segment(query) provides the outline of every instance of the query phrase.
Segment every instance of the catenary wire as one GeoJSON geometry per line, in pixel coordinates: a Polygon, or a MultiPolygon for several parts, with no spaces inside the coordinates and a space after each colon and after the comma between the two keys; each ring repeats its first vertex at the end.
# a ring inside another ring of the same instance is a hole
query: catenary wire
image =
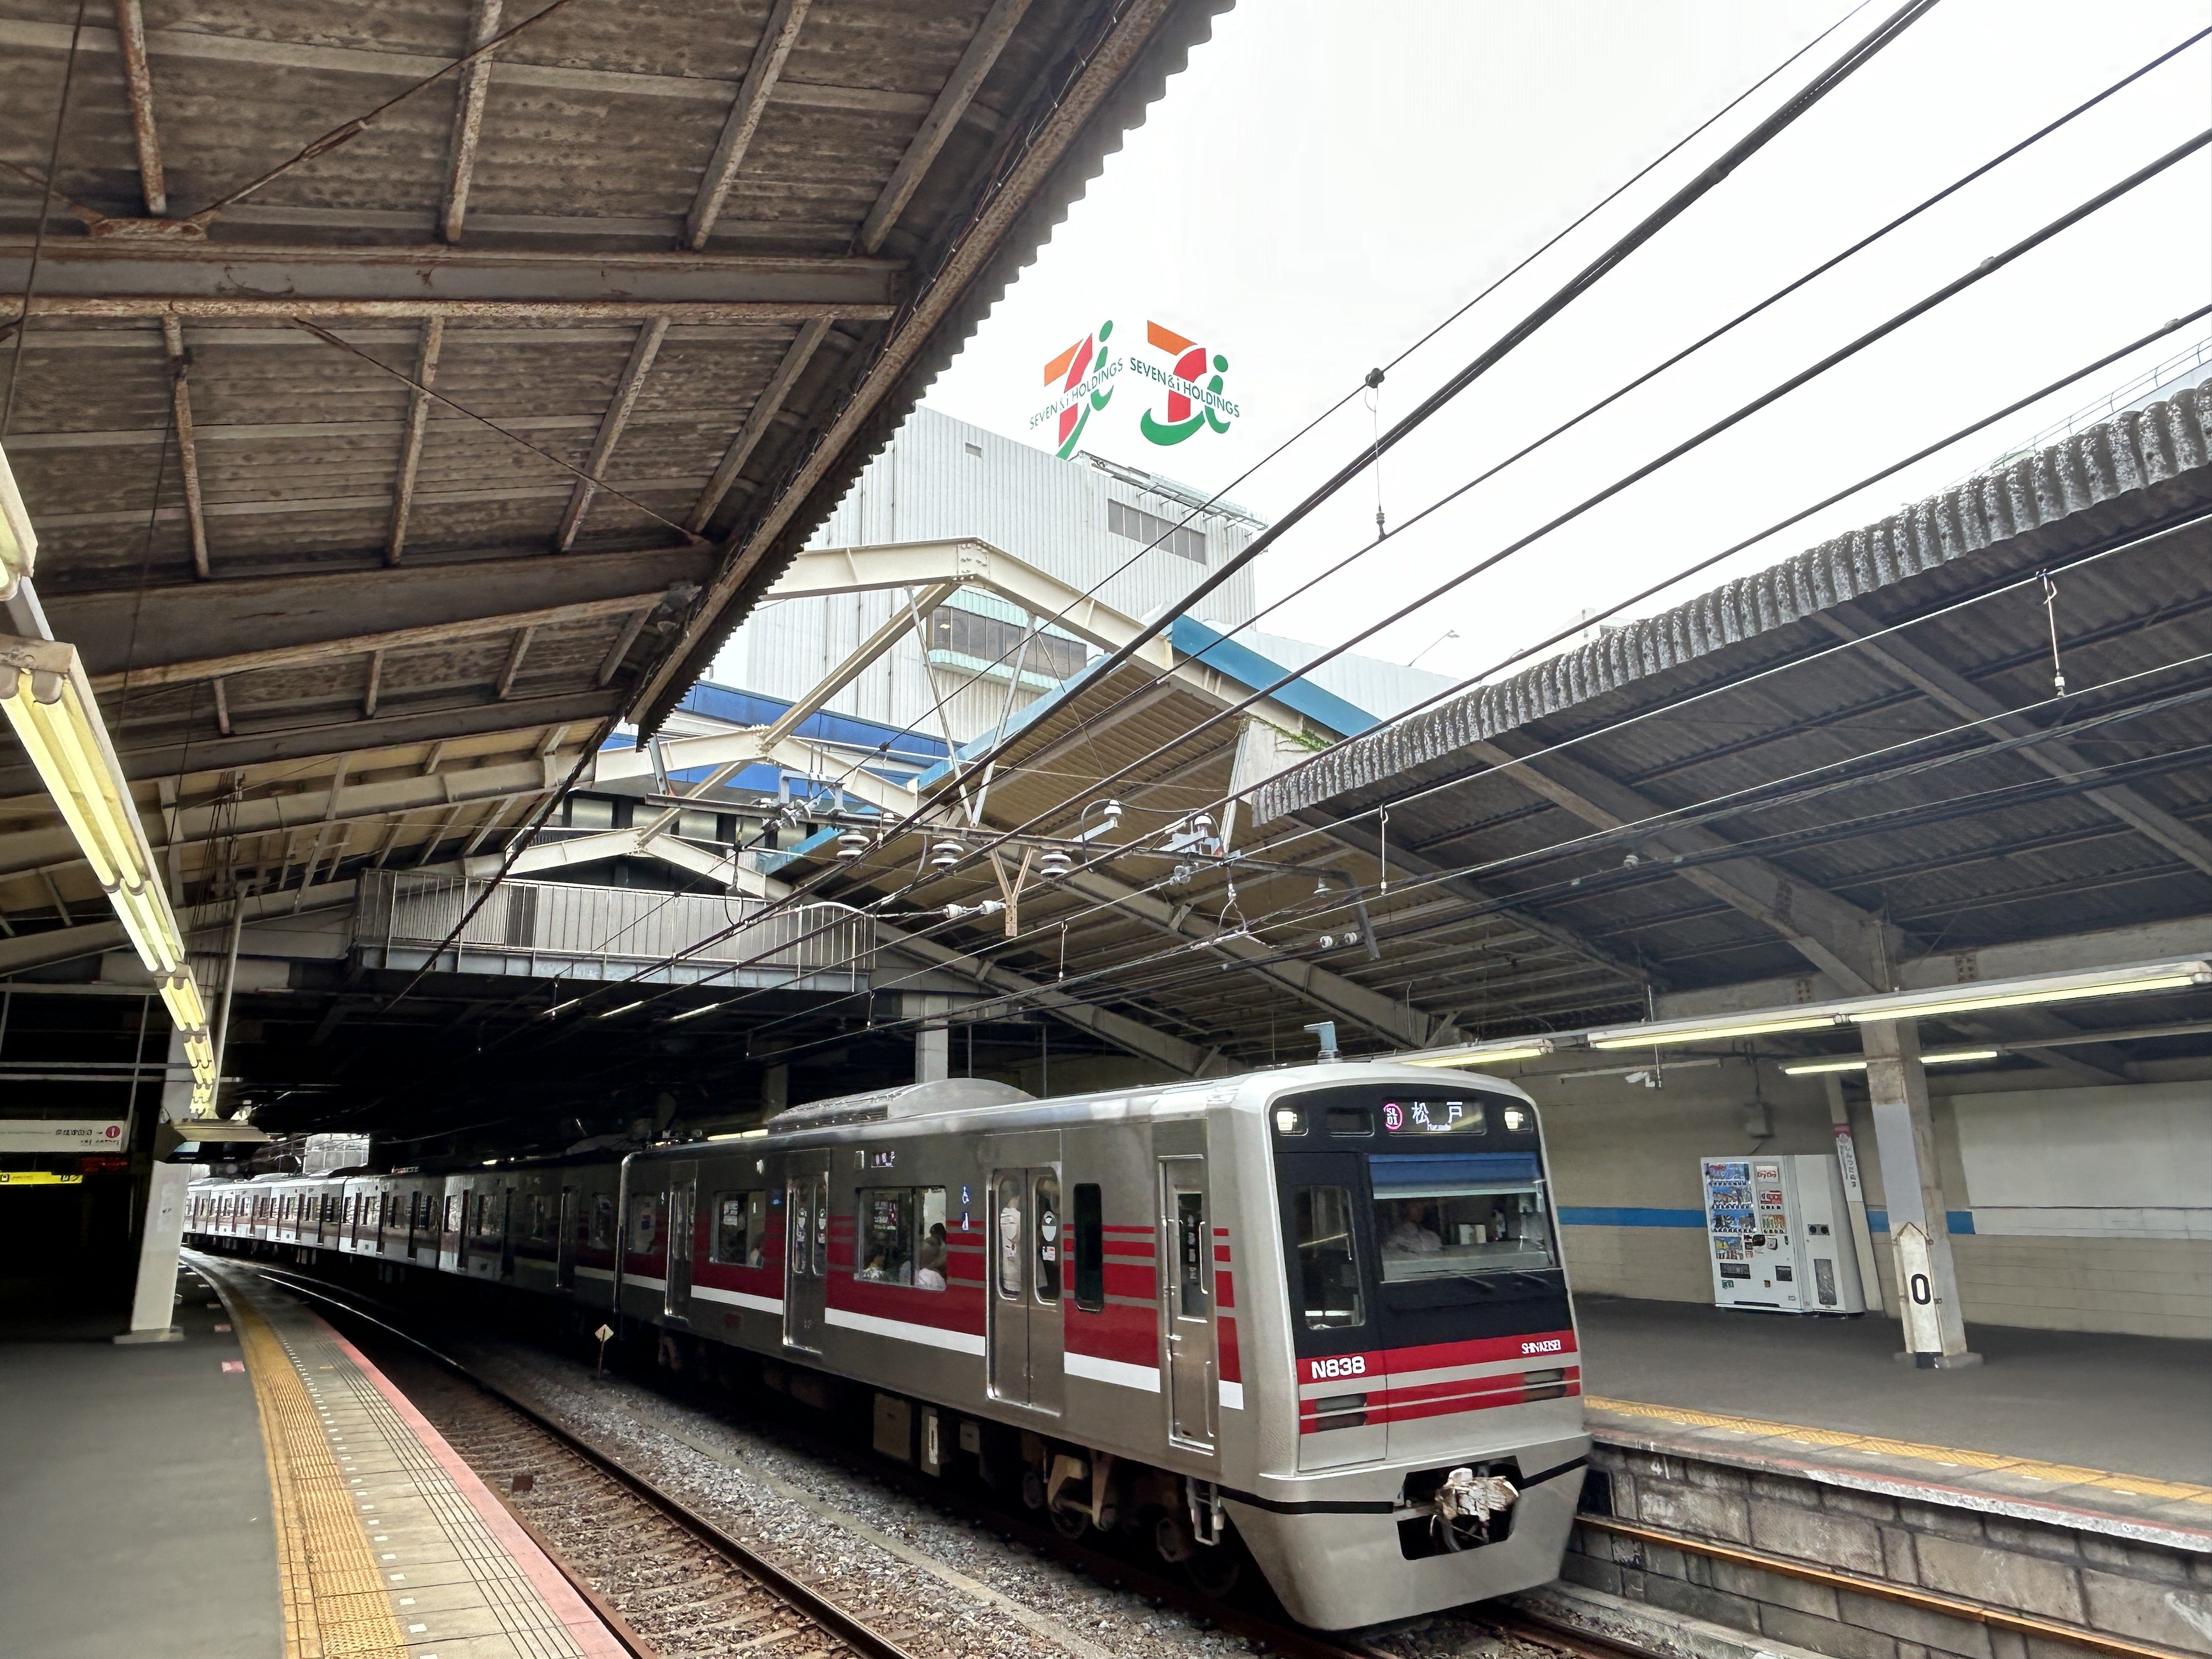
{"type": "MultiPolygon", "coordinates": [[[[1468,481],[1462,491],[1480,485],[1752,319],[2083,115],[2212,34],[2211,27],[2199,30],[1880,227],[1468,481]]],[[[1383,544],[1389,537],[1381,533],[1222,634],[1222,639],[1231,639],[1329,580],[1383,544]]],[[[1105,708],[1085,714],[1082,723],[1086,728],[1109,720],[1160,681],[1156,678],[1130,689],[1105,708]]],[[[1009,773],[1018,775],[1024,769],[1016,766],[1009,773]]]]}
{"type": "MultiPolygon", "coordinates": [[[[1972,270],[1901,313],[1711,426],[1695,436],[1679,444],[1553,520],[1443,584],[1399,612],[1331,649],[1316,661],[1326,661],[1378,629],[1400,618],[1534,542],[1538,538],[1660,468],[1857,352],[1991,274],[2134,188],[2156,176],[2212,141],[2212,130],[2207,130],[2106,190],[1972,270]]],[[[1089,786],[1093,790],[1105,788],[1221,720],[1238,714],[1283,686],[1310,672],[1316,663],[1309,662],[1295,673],[1285,674],[1271,685],[1257,690],[1243,700],[1210,714],[1195,727],[1089,786]]],[[[1704,560],[1615,606],[1608,615],[1667,586],[1670,586],[1750,544],[1748,541],[1704,560]]],[[[1541,647],[1531,647],[1510,656],[1498,664],[1435,695],[1407,714],[1410,714],[1462,691],[1541,647]]],[[[1065,811],[1066,805],[1034,816],[1024,823],[1001,833],[970,852],[988,854],[1013,837],[1030,830],[1065,811]]],[[[1761,540],[1839,498],[1832,496],[1830,501],[1792,517],[1749,539],[1753,542],[1761,540]]],[[[1415,515],[1401,530],[1419,520],[1464,492],[1464,484],[1415,515]]],[[[2039,392],[2025,403],[2044,396],[2087,371],[2083,370],[2039,392]]],[[[1957,433],[1899,465],[1906,465],[1966,434],[1957,433]]],[[[1267,781],[1271,783],[1315,763],[1310,759],[1267,781]]],[[[1222,805],[1251,791],[1248,789],[1224,797],[1222,805]]],[[[2022,404],[2015,404],[1994,419],[2014,411],[2022,404]]],[[[1846,495],[1875,480],[1869,479],[1852,487],[1846,495]]],[[[2163,334],[2181,325],[2175,323],[2157,332],[2163,334]]],[[[920,884],[916,881],[901,890],[901,895],[920,884]]],[[[1588,625],[1588,617],[1576,624],[1577,630],[1588,625]]],[[[1876,478],[1897,469],[1893,467],[1875,475],[1876,478]]],[[[1988,423],[1986,420],[1975,424],[1969,431],[1988,423]]]]}
{"type": "MultiPolygon", "coordinates": [[[[2180,329],[2212,313],[2212,305],[2167,324],[2165,327],[2094,362],[1841,491],[1805,511],[1817,511],[1860,489],[2051,395],[2078,380],[2136,350],[2162,335],[2180,329]]],[[[2040,575],[2023,577],[1938,611],[1849,641],[1839,641],[1809,655],[1703,690],[1685,701],[1670,703],[1664,712],[1679,713],[1681,708],[1728,692],[1879,639],[1905,626],[1947,614],[1966,605],[1982,603],[2035,583],[2040,575]]],[[[2092,552],[2055,568],[2055,574],[2165,538],[2205,520],[2200,516],[2129,538],[2118,544],[2092,552]]],[[[1371,805],[1324,824],[1302,827],[1255,849],[1256,855],[1279,851],[1286,845],[1359,822],[1371,816],[1376,808],[1371,805]]],[[[1654,710],[1638,714],[1516,759],[1530,761],[1618,730],[1662,711],[1654,710]]],[[[1423,789],[1395,795],[1382,805],[1401,806],[1450,789],[1498,768],[1486,768],[1468,778],[1454,778],[1423,789]]],[[[1688,573],[1678,573],[1655,585],[1655,589],[1673,585],[1688,573]]],[[[1801,514],[1753,539],[1763,539],[1800,517],[1801,514]]],[[[1057,921],[1030,932],[1034,934],[1060,924],[1057,921]]],[[[1725,556],[1749,544],[1741,544],[1719,556],[1725,556]]]]}
{"type": "MultiPolygon", "coordinates": [[[[2124,719],[2136,718],[2212,695],[2211,688],[2143,705],[2103,712],[2068,725],[2032,732],[2022,738],[1966,749],[1929,761],[1905,762],[1871,776],[1862,775],[1819,787],[1812,793],[1825,793],[1843,787],[1855,787],[1964,761],[1982,759],[2036,742],[2068,737],[2081,730],[2124,719]]],[[[1180,941],[1132,959],[1123,959],[1066,981],[1000,994],[972,1005],[963,1011],[972,1016],[976,1008],[1012,1006],[1048,999],[1088,1001],[1068,988],[1109,976],[1116,977],[1118,1001],[1154,988],[1130,985],[1127,975],[1148,964],[1195,952],[1220,950],[1226,939],[1210,938],[1180,941]]],[[[1575,836],[1536,852],[1571,853],[1607,840],[1632,839],[1686,826],[1684,822],[1663,822],[1710,805],[1724,805],[1752,791],[1736,791],[1675,808],[1632,825],[1575,836]]],[[[2044,698],[1989,716],[1967,720],[1933,732],[1917,734],[1902,742],[1806,770],[1798,776],[1806,778],[1939,740],[1986,729],[1991,722],[2034,711],[2060,699],[2044,698]]],[[[1344,911],[1353,903],[1352,895],[1334,903],[1300,906],[1294,903],[1275,907],[1228,935],[1257,939],[1259,928],[1283,925],[1282,918],[1304,926],[1318,916],[1344,911]]],[[[1856,640],[1842,641],[1810,655],[1709,690],[1700,696],[1716,695],[1805,665],[1929,618],[1917,617],[1856,640]]],[[[1493,873],[1498,869],[1537,855],[1526,852],[1506,860],[1480,861],[1460,868],[1441,871],[1403,883],[1401,891],[1411,891],[1455,879],[1493,873]]],[[[2119,546],[2100,550],[2069,562],[2063,568],[2069,570],[2166,538],[2191,526],[2212,520],[2211,513],[2132,538],[2119,546]]],[[[2212,659],[2212,653],[2177,659],[2087,687],[2064,701],[2075,702],[2095,693],[2212,659]]],[[[1552,890],[1541,887],[1468,906],[1449,920],[1432,926],[1461,926],[1495,908],[1519,907],[1552,890]]],[[[1212,958],[1219,968],[1258,970],[1280,962],[1312,960],[1310,951],[1280,951],[1261,957],[1212,958]]],[[[1960,600],[1930,616],[1949,614],[2035,584],[2041,577],[2031,575],[1960,600]]],[[[1737,803],[1731,810],[1737,811],[1764,811],[1797,803],[1794,800],[1756,800],[1737,803]]],[[[912,1020],[872,1023],[870,1030],[877,1034],[927,1022],[927,1016],[912,1020]]],[[[2049,787],[2048,781],[2035,781],[1976,794],[1996,794],[2049,787]]],[[[1763,840],[1731,844],[1725,856],[1740,857],[1757,850],[1763,840]]],[[[1674,704],[1666,710],[1647,711],[1616,724],[1625,726],[1662,712],[1674,712],[1674,704]]],[[[775,1020],[748,1033],[749,1037],[791,1022],[775,1020]]],[[[1560,891],[1591,878],[1550,884],[1560,891]]],[[[821,1044],[807,1044],[778,1054],[805,1053],[821,1044]]],[[[980,955],[983,950],[999,948],[996,942],[964,955],[980,955]]],[[[1707,861],[1692,855],[1678,861],[1683,863],[1707,861]]],[[[1370,896],[1366,889],[1358,889],[1357,896],[1370,896]]],[[[1437,788],[1454,787],[1463,779],[1437,788]]]]}
{"type": "MultiPolygon", "coordinates": [[[[1820,785],[1788,799],[1747,803],[1639,831],[1647,836],[1735,815],[1796,805],[1820,795],[1917,775],[1960,763],[1978,761],[2043,741],[2064,739],[2103,726],[2212,700],[2212,686],[2203,686],[2146,703],[2116,708],[1999,744],[1969,748],[1820,785]]],[[[1443,927],[1463,926],[1489,911],[1605,883],[1624,885],[1652,879],[1679,866],[1757,855],[1766,844],[1807,833],[1803,828],[1735,842],[1707,855],[1690,854],[1668,865],[1567,878],[1456,908],[1450,917],[1421,921],[1410,928],[1390,931],[1389,936],[1398,940],[1443,927]]],[[[1128,960],[1100,967],[1063,983],[997,994],[963,1009],[971,1018],[978,1009],[1015,1006],[1045,994],[1076,997],[1067,988],[1113,976],[1117,1000],[1158,993],[1183,981],[1158,983],[1132,982],[1129,975],[1148,965],[1220,949],[1218,940],[1184,940],[1128,960]]],[[[2109,774],[2138,763],[2132,760],[2082,768],[2064,775],[1966,791],[1932,804],[1955,805],[2051,789],[2055,784],[2091,788],[2109,774]]],[[[1285,925],[1310,927],[1317,918],[1349,909],[1348,899],[1320,905],[1277,907],[1239,934],[1257,939],[1259,929],[1285,925]]],[[[1492,875],[1539,855],[1532,852],[1413,878],[1404,884],[1407,890],[1476,876],[1492,875]]],[[[1219,969],[1259,970],[1279,963],[1315,960],[1310,949],[1275,949],[1264,957],[1218,957],[1219,969]]],[[[2172,660],[2083,689],[2082,696],[2179,668],[2212,662],[2212,651],[2172,660]]],[[[1580,836],[1537,853],[1560,855],[1606,842],[1637,838],[1626,829],[1580,836]]],[[[1832,831],[1863,823],[1874,824],[1931,804],[1920,802],[1915,808],[1894,808],[1832,821],[1820,828],[1832,831]]],[[[927,1024],[930,1015],[872,1024],[875,1034],[927,1024]]],[[[780,1060],[851,1038],[847,1035],[777,1051],[780,1060]]],[[[1988,723],[1978,719],[1923,739],[1957,735],[1988,723]]],[[[2062,699],[2050,698],[2027,704],[1991,719],[2016,715],[2062,699]]],[[[2212,744],[2197,744],[2172,753],[2189,754],[2212,749],[2212,744]]],[[[755,1029],[754,1035],[788,1022],[778,1021],[755,1029]]]]}
{"type": "MultiPolygon", "coordinates": [[[[2090,362],[2018,399],[1870,474],[1756,534],[1662,579],[1646,590],[1644,594],[1623,601],[1623,605],[1635,603],[1637,599],[1674,585],[1723,558],[1726,558],[1776,534],[1796,522],[1869,487],[1899,471],[1930,456],[2000,421],[2007,418],[2138,350],[2161,337],[2186,326],[2212,312],[2211,305],[2175,319],[2127,344],[2090,362]]],[[[1303,829],[1263,846],[1259,851],[1268,851],[1286,843],[1326,834],[1328,830],[1355,823],[1370,815],[1375,809],[1370,806],[1328,824],[1303,829]]],[[[1808,658],[1795,659],[1790,664],[1778,665],[1765,672],[1778,672],[1875,639],[1891,630],[1884,629],[1852,641],[1840,641],[1808,658]]],[[[2114,548],[2087,556],[2092,557],[2107,556],[2111,552],[2124,551],[2142,542],[2174,532],[2169,528],[2133,538],[2114,548]]],[[[1430,789],[1400,797],[1385,805],[1405,804],[1455,785],[1459,779],[1448,783],[1437,785],[1430,789]]],[[[895,900],[911,889],[911,883],[896,892],[885,895],[863,908],[864,915],[895,900]]],[[[1061,925],[1065,918],[1028,931],[1024,935],[1003,943],[1009,945],[1019,943],[1020,938],[1031,937],[1061,925]]],[[[1691,701],[1698,701],[1733,688],[1740,682],[1728,682],[1701,693],[1691,701]]],[[[1973,603],[2010,590],[2013,584],[1975,598],[1973,603]]],[[[1111,904],[1099,904],[1089,910],[1079,913],[1079,916],[1112,908],[1111,904]]],[[[659,963],[641,970],[633,981],[668,964],[659,963]]],[[[1569,741],[1578,742],[1600,733],[1589,733],[1569,741]]],[[[1002,948],[999,942],[994,941],[982,948],[995,949],[1002,948]]],[[[2070,562],[2063,568],[2072,568],[2085,560],[2070,562]]],[[[1741,683],[1748,684],[1765,676],[1762,673],[1741,683]]],[[[760,994],[754,993],[732,1000],[741,1001],[760,994]]],[[[1930,615],[1948,614],[1948,608],[1930,615]]],[[[1151,888],[1139,888],[1139,892],[1150,891],[1151,888]]],[[[1540,758],[1544,750],[1537,756],[1524,758],[1540,758]]]]}
{"type": "MultiPolygon", "coordinates": [[[[1659,471],[2006,266],[2212,143],[2210,127],[2128,176],[1727,415],[1390,613],[1233,704],[1211,713],[1195,726],[1089,785],[1092,791],[1106,789],[1215,725],[1238,714],[1364,640],[1403,619],[1659,471]]],[[[1398,721],[1479,683],[1536,647],[1528,647],[1492,667],[1440,690],[1395,718],[1398,721]]],[[[983,854],[1065,813],[1066,802],[999,835],[969,854],[983,854]]],[[[1462,484],[1424,508],[1390,535],[1401,533],[1463,495],[1471,485],[1462,484]]],[[[1316,763],[1310,758],[1287,769],[1270,783],[1316,763]]],[[[1576,631],[1590,625],[1585,617],[1576,631]]]]}
{"type": "MultiPolygon", "coordinates": [[[[1171,625],[1176,617],[1216,590],[1437,413],[1652,238],[1727,179],[1931,9],[1936,0],[1910,0],[1766,118],[1452,375],[1380,437],[1369,444],[1238,553],[1232,556],[1181,599],[1178,608],[1146,624],[1087,672],[1099,678],[1111,672],[1171,625]]],[[[983,750],[958,763],[961,772],[989,763],[1011,735],[995,732],[983,750]]],[[[884,833],[902,836],[921,824],[928,808],[919,808],[884,833]]],[[[1297,435],[1358,394],[1355,387],[1297,435]]]]}
{"type": "MultiPolygon", "coordinates": [[[[1798,49],[1787,56],[1778,64],[1701,122],[1607,194],[1519,261],[1463,303],[1460,307],[1420,337],[1390,361],[1388,367],[1394,369],[1401,364],[1416,351],[1432,340],[1446,328],[1465,315],[1477,305],[1494,293],[1574,232],[1670,159],[1758,91],[1797,61],[1800,58],[1817,46],[1861,10],[1871,0],[1859,0],[1859,3],[1798,49]]],[[[1335,402],[1310,419],[1302,427],[1280,443],[1208,499],[1205,506],[1211,507],[1220,501],[1229,490],[1238,487],[1242,483],[1316,428],[1358,393],[1358,388],[1355,387],[1344,394],[1335,402]]],[[[530,826],[526,833],[517,836],[509,849],[509,855],[499,872],[492,877],[483,893],[463,917],[441,949],[449,945],[465,927],[467,923],[489,899],[491,894],[507,878],[514,859],[523,848],[526,848],[538,832],[547,814],[541,812],[539,823],[530,826]]],[[[1113,571],[1092,584],[1083,597],[1087,597],[1097,592],[1115,576],[1132,567],[1134,563],[1163,544],[1175,529],[1185,526],[1206,507],[1199,507],[1188,513],[1173,527],[1145,548],[1141,549],[1113,571]]],[[[605,741],[607,736],[619,723],[619,719],[610,720],[595,738],[592,747],[587,753],[595,753],[599,745],[605,741]]],[[[1080,597],[1054,616],[1052,620],[1056,622],[1064,620],[1076,605],[1081,602],[1080,597]]],[[[536,22],[555,8],[549,7],[519,26],[518,29],[536,22]]],[[[419,972],[398,994],[403,998],[419,983],[422,975],[419,972]]],[[[508,37],[504,35],[489,43],[478,52],[471,56],[480,55],[481,51],[490,51],[508,37]]],[[[307,153],[303,153],[284,165],[288,167],[307,158],[307,153]]],[[[580,765],[577,773],[572,774],[569,784],[563,787],[572,787],[575,777],[580,775],[580,765]]],[[[956,768],[959,768],[960,758],[956,750],[953,757],[956,768]]],[[[419,87],[402,94],[402,99],[411,94],[412,90],[420,90],[419,87]]],[[[448,66],[447,70],[440,71],[440,75],[448,72],[456,65],[448,66]]],[[[918,812],[913,816],[913,820],[919,820],[922,814],[918,812]]],[[[373,112],[371,117],[364,118],[364,124],[381,111],[373,112]]],[[[556,3],[565,3],[565,0],[556,0],[556,3]]],[[[508,36],[518,31],[510,30],[508,36]]],[[[1379,445],[1375,451],[1379,456],[1379,445]]],[[[325,141],[318,141],[318,144],[324,144],[325,141]]],[[[276,175],[272,173],[266,176],[272,178],[276,175]]],[[[908,826],[901,825],[901,830],[908,826]]],[[[265,178],[259,182],[268,181],[265,178]]],[[[432,81],[439,77],[432,76],[432,81]]],[[[396,997],[393,1003],[399,1000],[396,997]]]]}

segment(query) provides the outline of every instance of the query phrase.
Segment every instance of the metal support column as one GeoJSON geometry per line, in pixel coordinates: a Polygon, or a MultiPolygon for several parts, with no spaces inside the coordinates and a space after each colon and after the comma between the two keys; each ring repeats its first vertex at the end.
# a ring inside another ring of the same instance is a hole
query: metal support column
{"type": "MultiPolygon", "coordinates": [[[[183,1330],[173,1322],[182,1234],[185,1222],[186,1189],[194,1170],[189,1165],[157,1162],[154,1164],[143,1221],[129,1331],[112,1339],[120,1345],[183,1340],[183,1330]]],[[[192,1077],[182,1034],[173,1030],[168,1039],[167,1067],[160,1109],[154,1120],[137,1125],[137,1133],[158,1134],[161,1123],[184,1118],[189,1114],[192,1077]]]]}
{"type": "Polygon", "coordinates": [[[1967,1352],[1917,1024],[1908,1022],[1869,1022],[1860,1026],[1899,1295],[1905,1349],[1897,1358],[1923,1368],[1950,1368],[1978,1364],[1982,1356],[1967,1352]]]}

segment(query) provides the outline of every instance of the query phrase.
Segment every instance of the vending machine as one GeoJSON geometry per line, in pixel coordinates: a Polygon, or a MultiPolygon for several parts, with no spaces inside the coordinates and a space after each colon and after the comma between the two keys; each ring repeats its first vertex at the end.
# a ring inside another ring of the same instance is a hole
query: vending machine
{"type": "Polygon", "coordinates": [[[1866,1310],[1840,1170],[1832,1155],[1806,1154],[1748,1158],[1706,1158],[1700,1164],[1717,1306],[1799,1314],[1858,1314],[1866,1310]]]}

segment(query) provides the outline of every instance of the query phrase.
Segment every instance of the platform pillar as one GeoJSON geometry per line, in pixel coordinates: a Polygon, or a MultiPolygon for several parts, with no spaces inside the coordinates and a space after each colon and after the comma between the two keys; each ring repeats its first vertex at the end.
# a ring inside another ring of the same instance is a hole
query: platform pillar
{"type": "MultiPolygon", "coordinates": [[[[173,1319],[179,1265],[191,1166],[158,1162],[153,1164],[143,1219],[129,1330],[113,1340],[126,1344],[181,1340],[183,1333],[173,1319]]],[[[134,1133],[155,1133],[160,1121],[179,1121],[189,1115],[192,1079],[181,1032],[171,1031],[167,1053],[168,1063],[155,1122],[134,1125],[134,1133]]]]}
{"type": "Polygon", "coordinates": [[[1867,1078],[1899,1297],[1899,1310],[1906,1342],[1898,1358],[1926,1369],[1978,1365],[1982,1357],[1967,1351],[1917,1025],[1911,1022],[1868,1022],[1859,1027],[1868,1066],[1867,1078]]]}

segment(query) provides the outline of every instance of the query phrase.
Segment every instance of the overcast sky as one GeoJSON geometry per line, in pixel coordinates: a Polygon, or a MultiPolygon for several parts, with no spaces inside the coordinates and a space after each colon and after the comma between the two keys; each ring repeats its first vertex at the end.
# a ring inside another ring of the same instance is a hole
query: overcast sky
{"type": "MultiPolygon", "coordinates": [[[[1230,359],[1224,390],[1244,411],[1230,430],[1158,449],[1139,437],[1133,415],[1160,395],[1126,377],[1085,447],[1215,490],[1845,12],[1845,5],[1740,0],[1585,0],[1571,6],[1448,0],[1249,0],[1226,15],[927,399],[948,414],[1030,442],[1044,363],[1109,316],[1123,346],[1156,319],[1230,359]]],[[[2212,21],[2212,0],[1948,0],[1383,461],[1382,502],[1393,523],[2212,21]]],[[[1604,605],[2212,298],[2212,163],[2201,153],[1699,452],[1359,649],[1403,662],[1453,629],[1421,665],[1469,676],[1589,608],[1604,605]]],[[[1342,639],[2212,125],[2212,50],[2201,44],[1902,231],[1258,625],[1317,641],[1342,639]]],[[[1890,9],[1876,0],[1667,166],[1392,372],[1380,394],[1386,426],[1720,151],[1890,9]]],[[[1947,485],[2130,377],[2212,336],[2203,324],[1665,596],[1645,611],[1787,556],[1947,485]]],[[[1279,544],[1257,573],[1263,603],[1274,600],[1372,534],[1376,491],[1364,478],[1279,544]]],[[[1264,517],[1283,511],[1368,439],[1371,416],[1358,402],[1230,492],[1264,517]]]]}

